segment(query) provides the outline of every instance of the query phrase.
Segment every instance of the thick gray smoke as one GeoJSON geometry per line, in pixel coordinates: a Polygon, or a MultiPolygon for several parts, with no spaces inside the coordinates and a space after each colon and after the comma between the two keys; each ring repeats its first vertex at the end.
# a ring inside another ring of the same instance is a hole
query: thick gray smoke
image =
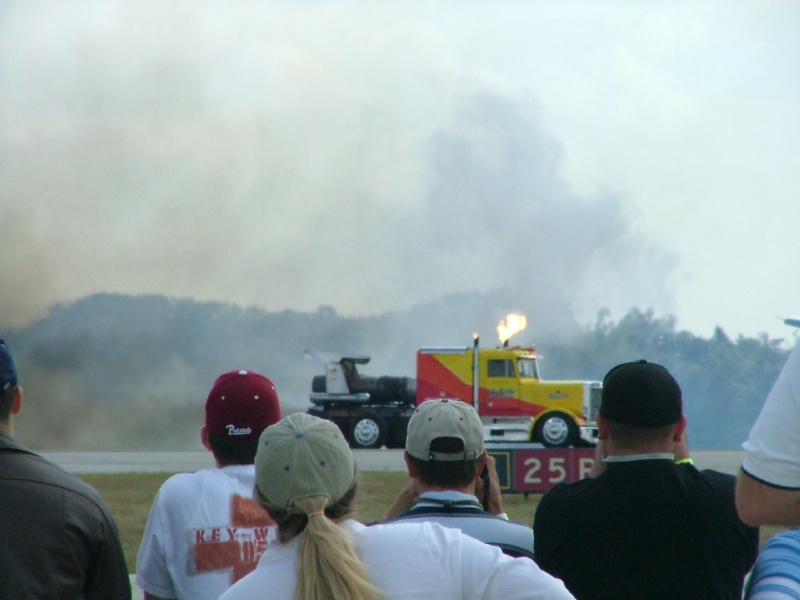
{"type": "Polygon", "coordinates": [[[613,194],[584,197],[573,192],[561,175],[565,152],[545,126],[535,98],[461,66],[445,38],[404,11],[345,4],[112,2],[9,2],[0,7],[0,213],[4,249],[0,269],[0,326],[19,326],[44,312],[48,306],[98,292],[155,293],[309,312],[328,304],[344,315],[367,315],[412,307],[465,291],[498,292],[503,300],[486,319],[496,323],[507,309],[527,312],[530,329],[569,329],[604,306],[669,306],[670,259],[631,232],[624,197],[613,194]]]}

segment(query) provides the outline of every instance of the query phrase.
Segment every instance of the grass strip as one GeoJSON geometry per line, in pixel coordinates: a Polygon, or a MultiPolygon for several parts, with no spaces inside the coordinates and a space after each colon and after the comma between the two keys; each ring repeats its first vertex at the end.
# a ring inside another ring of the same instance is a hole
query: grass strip
{"type": "MultiPolygon", "coordinates": [[[[99,491],[105,500],[117,523],[130,573],[135,572],[136,556],[153,500],[159,488],[173,473],[133,473],[129,474],[88,474],[79,476],[99,491]]],[[[356,504],[357,518],[366,523],[377,520],[382,520],[388,507],[407,480],[407,473],[392,471],[369,471],[359,473],[360,489],[356,504]]],[[[504,507],[510,519],[531,526],[533,515],[541,495],[508,494],[503,496],[504,507]]],[[[776,534],[789,528],[766,526],[761,528],[761,544],[776,534]]]]}

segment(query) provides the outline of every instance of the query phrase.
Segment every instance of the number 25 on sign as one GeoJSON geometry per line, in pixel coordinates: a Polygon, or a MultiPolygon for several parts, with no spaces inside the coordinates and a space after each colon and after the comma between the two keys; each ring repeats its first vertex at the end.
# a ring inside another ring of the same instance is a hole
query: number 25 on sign
{"type": "Polygon", "coordinates": [[[515,476],[514,489],[518,492],[530,492],[537,493],[546,491],[561,482],[571,482],[587,477],[593,465],[594,449],[549,449],[547,450],[537,450],[517,451],[514,458],[515,464],[514,472],[515,476]]]}

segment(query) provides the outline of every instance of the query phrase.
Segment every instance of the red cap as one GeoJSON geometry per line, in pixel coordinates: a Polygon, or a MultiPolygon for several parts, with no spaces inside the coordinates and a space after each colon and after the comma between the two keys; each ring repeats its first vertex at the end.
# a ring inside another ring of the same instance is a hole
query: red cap
{"type": "Polygon", "coordinates": [[[210,436],[233,439],[257,439],[265,428],[279,421],[281,417],[278,395],[273,384],[267,377],[252,371],[241,370],[228,372],[219,376],[214,383],[206,401],[206,426],[210,436]]]}

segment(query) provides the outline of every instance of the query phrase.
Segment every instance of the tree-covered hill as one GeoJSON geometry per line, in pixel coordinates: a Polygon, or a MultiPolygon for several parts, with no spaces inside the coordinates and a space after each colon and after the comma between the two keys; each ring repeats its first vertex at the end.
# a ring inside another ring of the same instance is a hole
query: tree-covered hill
{"type": "Polygon", "coordinates": [[[708,340],[676,329],[674,317],[656,319],[652,313],[632,309],[617,323],[610,322],[603,312],[594,326],[568,345],[554,344],[543,351],[558,365],[559,373],[564,375],[571,370],[586,368],[592,372],[605,372],[612,366],[621,362],[642,358],[663,364],[673,373],[683,389],[685,411],[689,424],[689,442],[691,446],[701,448],[737,448],[745,438],[788,354],[779,339],[741,337],[732,341],[719,326],[708,340]]]}
{"type": "MultiPolygon", "coordinates": [[[[202,424],[205,395],[218,374],[231,369],[252,369],[268,375],[276,384],[285,413],[306,409],[311,378],[320,372],[320,365],[303,360],[304,349],[363,353],[373,357],[364,374],[414,375],[414,354],[419,345],[469,345],[473,331],[489,331],[496,323],[494,312],[485,309],[496,299],[474,292],[401,311],[368,317],[344,317],[328,306],[309,314],[294,311],[268,312],[257,308],[156,296],[94,295],[70,304],[54,306],[44,317],[23,328],[0,331],[15,352],[26,397],[26,408],[16,421],[17,435],[29,446],[39,449],[199,449],[198,431],[202,424]]],[[[643,358],[666,365],[683,386],[691,447],[700,448],[737,448],[745,437],[789,351],[780,340],[765,337],[730,339],[719,327],[708,340],[676,329],[674,317],[658,318],[650,312],[632,309],[616,323],[603,311],[591,327],[576,327],[567,334],[530,339],[535,332],[523,332],[516,342],[536,345],[542,355],[543,376],[550,379],[599,379],[618,362],[643,358]]],[[[482,339],[484,346],[495,341],[482,339]]]]}

